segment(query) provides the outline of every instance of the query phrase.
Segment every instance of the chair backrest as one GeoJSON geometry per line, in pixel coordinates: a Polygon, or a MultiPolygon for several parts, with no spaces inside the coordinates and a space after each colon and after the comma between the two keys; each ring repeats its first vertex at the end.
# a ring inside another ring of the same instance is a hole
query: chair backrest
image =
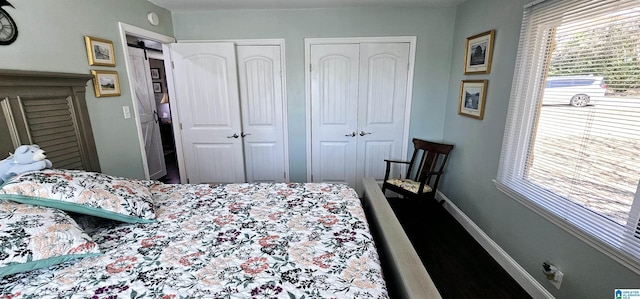
{"type": "Polygon", "coordinates": [[[432,142],[419,139],[413,137],[414,151],[407,172],[406,177],[418,182],[425,182],[431,186],[435,190],[437,186],[450,152],[453,149],[454,145],[432,142]],[[430,180],[434,179],[433,184],[430,180]]]}

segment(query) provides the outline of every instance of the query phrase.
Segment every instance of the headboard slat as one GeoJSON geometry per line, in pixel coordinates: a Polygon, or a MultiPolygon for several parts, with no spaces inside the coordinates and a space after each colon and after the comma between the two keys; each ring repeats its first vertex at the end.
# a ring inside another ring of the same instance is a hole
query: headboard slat
{"type": "Polygon", "coordinates": [[[100,171],[99,162],[85,98],[87,81],[93,77],[88,74],[83,74],[6,70],[0,70],[0,100],[2,100],[2,110],[0,114],[0,159],[5,157],[21,144],[37,143],[46,151],[55,168],[67,168],[82,169],[92,171],[100,171]]]}

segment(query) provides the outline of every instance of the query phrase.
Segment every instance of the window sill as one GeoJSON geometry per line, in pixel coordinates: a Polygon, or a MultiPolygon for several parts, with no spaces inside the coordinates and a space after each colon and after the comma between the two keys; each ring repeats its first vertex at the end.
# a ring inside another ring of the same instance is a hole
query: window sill
{"type": "Polygon", "coordinates": [[[497,189],[508,196],[531,210],[575,237],[626,267],[640,276],[640,261],[630,255],[624,253],[619,250],[581,230],[572,224],[545,209],[539,205],[517,193],[517,192],[494,179],[493,181],[497,189]]]}

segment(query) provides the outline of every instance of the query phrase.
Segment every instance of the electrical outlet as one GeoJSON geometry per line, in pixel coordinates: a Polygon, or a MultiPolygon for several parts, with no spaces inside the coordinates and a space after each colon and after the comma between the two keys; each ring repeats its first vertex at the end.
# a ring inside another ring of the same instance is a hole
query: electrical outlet
{"type": "Polygon", "coordinates": [[[547,279],[558,289],[560,289],[560,286],[562,282],[564,274],[556,267],[548,262],[544,262],[543,265],[543,272],[546,276],[547,279]]]}
{"type": "Polygon", "coordinates": [[[560,288],[563,278],[564,274],[559,270],[556,270],[556,272],[553,279],[549,280],[557,289],[561,289],[560,288]]]}
{"type": "Polygon", "coordinates": [[[129,106],[124,106],[122,107],[123,111],[124,119],[130,119],[131,117],[130,109],[129,106]]]}

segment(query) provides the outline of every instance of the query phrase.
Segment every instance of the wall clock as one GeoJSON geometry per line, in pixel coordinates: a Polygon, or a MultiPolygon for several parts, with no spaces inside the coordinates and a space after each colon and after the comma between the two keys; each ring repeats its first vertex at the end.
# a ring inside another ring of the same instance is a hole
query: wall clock
{"type": "Polygon", "coordinates": [[[8,45],[12,43],[17,39],[18,31],[17,25],[10,15],[1,7],[4,6],[10,6],[14,8],[8,1],[4,0],[0,0],[0,45],[8,45]]]}

